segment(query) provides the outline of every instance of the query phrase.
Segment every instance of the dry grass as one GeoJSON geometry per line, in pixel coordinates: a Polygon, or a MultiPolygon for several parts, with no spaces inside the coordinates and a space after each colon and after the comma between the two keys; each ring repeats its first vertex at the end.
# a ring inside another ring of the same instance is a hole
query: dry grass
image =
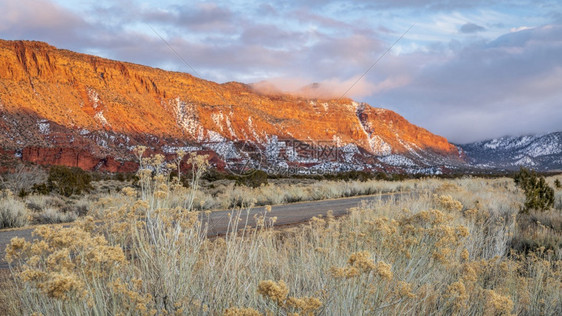
{"type": "Polygon", "coordinates": [[[308,201],[373,194],[388,192],[395,192],[408,190],[412,190],[416,182],[412,181],[395,182],[389,181],[378,181],[372,180],[363,182],[359,181],[321,181],[310,183],[283,183],[269,184],[256,188],[241,186],[237,186],[232,182],[220,184],[212,190],[205,190],[196,195],[196,201],[195,205],[197,209],[210,209],[240,207],[246,207],[250,205],[270,205],[281,204],[304,201],[308,201]]]}
{"type": "MultiPolygon", "coordinates": [[[[474,179],[413,181],[406,184],[420,193],[414,198],[365,204],[339,219],[327,216],[293,228],[277,231],[271,229],[272,221],[265,212],[257,227],[229,231],[224,238],[206,238],[206,227],[199,222],[194,207],[197,203],[197,191],[185,188],[161,174],[152,177],[150,172],[140,170],[141,189],[126,188],[107,208],[102,205],[93,207],[108,220],[97,229],[88,217],[73,227],[41,228],[36,232],[43,240],[31,243],[15,239],[7,251],[18,290],[2,294],[15,303],[6,308],[24,314],[38,313],[64,315],[92,314],[97,315],[168,315],[259,315],[263,314],[286,315],[297,313],[304,315],[448,315],[452,314],[467,315],[559,315],[562,311],[562,277],[560,249],[535,249],[522,254],[510,250],[510,241],[522,231],[517,214],[524,198],[511,179],[484,180],[474,179]]],[[[246,220],[246,211],[232,211],[230,221],[234,223],[246,220]]],[[[560,213],[542,214],[554,225],[560,220],[560,213]]],[[[194,162],[203,168],[204,161],[193,156],[194,162]]]]}
{"type": "MultiPolygon", "coordinates": [[[[373,194],[414,190],[418,182],[413,180],[400,182],[392,181],[315,181],[296,181],[274,180],[269,184],[256,188],[235,185],[234,181],[226,180],[200,187],[193,191],[193,199],[191,209],[196,210],[208,210],[227,209],[252,206],[283,204],[304,201],[310,201],[373,194]]],[[[98,219],[103,219],[105,209],[110,208],[119,208],[122,204],[120,191],[125,187],[134,186],[130,183],[111,180],[93,182],[94,191],[78,196],[66,197],[58,195],[38,195],[34,194],[19,198],[11,195],[10,203],[24,203],[30,216],[26,221],[19,221],[18,225],[46,224],[73,221],[79,217],[90,215],[98,219]]],[[[179,195],[173,195],[168,197],[173,205],[183,205],[184,196],[179,195]]],[[[9,214],[17,215],[13,211],[9,214]]]]}
{"type": "Polygon", "coordinates": [[[29,221],[30,211],[26,208],[25,204],[14,196],[10,190],[4,190],[0,192],[0,229],[3,228],[21,227],[27,225],[29,221]]]}
{"type": "Polygon", "coordinates": [[[18,305],[17,302],[14,302],[14,293],[17,293],[17,289],[14,282],[13,283],[13,278],[9,270],[5,269],[0,269],[0,315],[14,315],[21,314],[21,311],[17,309],[18,305]]]}

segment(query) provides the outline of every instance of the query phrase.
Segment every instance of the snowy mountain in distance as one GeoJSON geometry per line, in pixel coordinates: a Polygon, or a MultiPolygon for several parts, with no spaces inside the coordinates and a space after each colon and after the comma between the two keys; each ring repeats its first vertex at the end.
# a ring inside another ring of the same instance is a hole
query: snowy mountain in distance
{"type": "Polygon", "coordinates": [[[469,163],[473,166],[486,169],[490,168],[512,170],[524,167],[540,171],[551,171],[562,170],[562,132],[554,132],[547,134],[519,136],[518,137],[508,136],[462,145],[458,145],[465,153],[469,163]]]}

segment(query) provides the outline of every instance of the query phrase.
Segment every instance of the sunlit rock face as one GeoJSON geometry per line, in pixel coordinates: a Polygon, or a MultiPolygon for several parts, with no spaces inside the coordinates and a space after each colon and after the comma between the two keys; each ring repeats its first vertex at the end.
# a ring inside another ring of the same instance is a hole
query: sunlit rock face
{"type": "Polygon", "coordinates": [[[3,155],[40,164],[60,164],[95,170],[122,171],[134,170],[132,150],[137,145],[146,145],[153,151],[171,155],[178,149],[210,153],[217,169],[227,167],[232,162],[259,157],[258,167],[277,165],[324,166],[335,170],[424,171],[463,165],[464,158],[456,147],[443,138],[412,124],[396,113],[346,99],[312,99],[280,93],[266,93],[255,91],[250,85],[234,82],[219,84],[194,77],[185,73],[173,72],[62,50],[41,42],[0,40],[0,139],[3,155]],[[339,154],[330,160],[319,156],[303,157],[299,148],[293,150],[291,141],[321,147],[318,143],[336,148],[339,154]]]}

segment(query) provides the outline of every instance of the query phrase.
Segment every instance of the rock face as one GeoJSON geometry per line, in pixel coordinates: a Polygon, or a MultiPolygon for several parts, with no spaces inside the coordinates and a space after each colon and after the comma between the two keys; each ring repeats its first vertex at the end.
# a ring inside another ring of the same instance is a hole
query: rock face
{"type": "Polygon", "coordinates": [[[486,169],[498,169],[515,170],[524,167],[542,171],[558,171],[562,170],[562,131],[542,135],[508,136],[464,145],[460,145],[468,157],[469,162],[475,166],[486,169]]]}
{"type": "Polygon", "coordinates": [[[155,151],[169,153],[178,148],[215,152],[215,163],[228,168],[231,163],[251,160],[262,168],[266,166],[318,165],[335,170],[361,169],[406,171],[425,170],[462,165],[464,159],[456,147],[443,138],[411,124],[394,112],[345,99],[333,100],[309,99],[283,94],[265,95],[254,91],[251,86],[235,82],[219,84],[197,78],[185,73],[173,72],[61,50],[41,42],[0,40],[0,138],[2,152],[15,152],[21,159],[41,164],[60,164],[90,169],[117,171],[134,171],[131,150],[138,144],[146,145],[155,151]],[[329,159],[313,155],[303,157],[303,144],[316,151],[335,148],[338,154],[329,159]]]}

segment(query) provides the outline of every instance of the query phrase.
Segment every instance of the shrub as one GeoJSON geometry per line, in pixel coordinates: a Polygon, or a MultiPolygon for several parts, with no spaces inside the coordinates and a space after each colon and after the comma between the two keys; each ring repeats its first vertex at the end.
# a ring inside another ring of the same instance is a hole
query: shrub
{"type": "Polygon", "coordinates": [[[560,180],[558,179],[556,179],[554,183],[556,188],[558,189],[562,188],[562,185],[560,180]]]}
{"type": "Polygon", "coordinates": [[[562,254],[561,250],[562,244],[562,217],[559,212],[550,211],[537,213],[521,214],[517,217],[517,228],[511,242],[511,247],[515,250],[525,255],[534,252],[546,251],[551,253],[555,257],[561,258],[562,254]]]}
{"type": "Polygon", "coordinates": [[[63,166],[53,166],[49,171],[47,182],[47,186],[49,190],[68,197],[74,194],[80,194],[85,191],[92,189],[91,183],[92,179],[91,175],[82,169],[75,167],[70,168],[63,166]]]}
{"type": "Polygon", "coordinates": [[[89,202],[87,201],[80,201],[65,206],[60,209],[63,213],[73,213],[78,216],[85,216],[88,214],[89,210],[89,202]]]}
{"type": "Polygon", "coordinates": [[[514,180],[516,185],[524,190],[526,199],[522,211],[526,213],[531,209],[534,209],[544,211],[554,206],[554,191],[546,182],[544,177],[540,176],[540,177],[534,172],[524,168],[521,168],[519,172],[515,175],[514,180]]]}
{"type": "Polygon", "coordinates": [[[260,187],[262,184],[264,185],[268,184],[268,175],[266,172],[259,170],[254,170],[256,171],[251,171],[245,175],[241,176],[236,180],[236,184],[238,185],[242,185],[254,188],[260,187]]]}
{"type": "Polygon", "coordinates": [[[44,182],[47,178],[47,174],[43,168],[38,166],[28,166],[20,164],[12,171],[4,175],[3,180],[0,180],[5,188],[9,189],[13,192],[18,194],[18,196],[23,197],[30,193],[28,190],[34,186],[44,182]]]}
{"type": "Polygon", "coordinates": [[[28,214],[29,212],[24,203],[14,198],[11,191],[5,191],[0,193],[0,229],[3,228],[20,227],[26,225],[28,221],[28,214]]]}
{"type": "Polygon", "coordinates": [[[126,179],[124,174],[122,173],[116,173],[114,177],[117,181],[124,182],[126,179]]]}
{"type": "Polygon", "coordinates": [[[186,188],[189,188],[193,174],[192,172],[188,172],[187,174],[182,174],[179,178],[178,176],[178,172],[174,170],[173,170],[169,173],[168,180],[171,181],[174,179],[177,179],[182,186],[186,188]]]}
{"type": "Polygon", "coordinates": [[[362,171],[357,171],[353,171],[336,173],[334,174],[328,174],[324,175],[324,178],[330,180],[356,181],[359,181],[364,182],[375,178],[377,176],[376,175],[368,172],[362,171]]]}
{"type": "Polygon", "coordinates": [[[215,169],[210,169],[205,172],[205,173],[201,178],[201,180],[204,180],[210,182],[218,181],[223,180],[236,180],[237,176],[236,175],[225,172],[220,172],[215,169]]]}
{"type": "Polygon", "coordinates": [[[40,183],[42,184],[37,184],[32,186],[31,191],[37,194],[44,195],[46,195],[50,193],[50,190],[46,183],[40,183]]]}
{"type": "Polygon", "coordinates": [[[61,223],[72,222],[76,220],[78,216],[77,213],[71,211],[67,212],[61,211],[53,207],[49,207],[41,212],[33,215],[33,219],[35,223],[42,224],[50,224],[61,223]]]}

